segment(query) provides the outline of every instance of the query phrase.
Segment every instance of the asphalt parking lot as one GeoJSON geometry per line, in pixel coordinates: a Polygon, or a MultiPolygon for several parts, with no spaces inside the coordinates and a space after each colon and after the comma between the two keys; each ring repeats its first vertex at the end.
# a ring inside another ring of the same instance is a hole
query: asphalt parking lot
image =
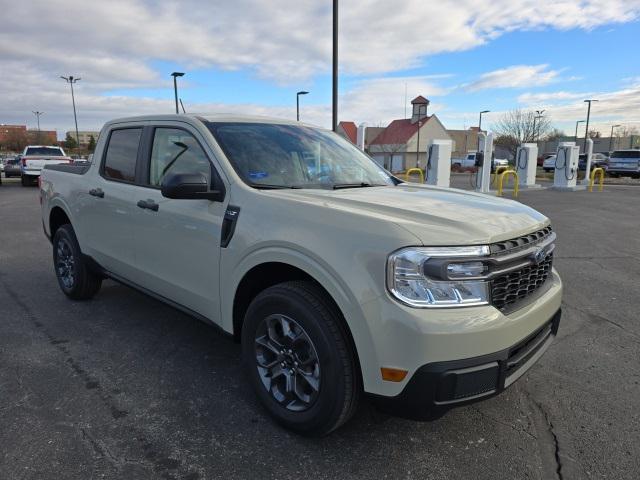
{"type": "Polygon", "coordinates": [[[0,479],[30,479],[281,478],[553,479],[635,479],[640,477],[640,328],[637,315],[640,281],[640,187],[606,187],[604,192],[561,193],[546,190],[521,192],[520,200],[549,216],[559,237],[555,265],[566,284],[559,338],[529,373],[499,397],[453,411],[435,422],[419,423],[377,415],[364,403],[353,421],[324,439],[304,439],[274,425],[258,404],[242,374],[239,346],[209,327],[165,305],[109,280],[91,302],[71,302],[59,291],[52,267],[50,245],[42,233],[37,188],[22,188],[18,182],[5,180],[0,188],[0,479]]]}

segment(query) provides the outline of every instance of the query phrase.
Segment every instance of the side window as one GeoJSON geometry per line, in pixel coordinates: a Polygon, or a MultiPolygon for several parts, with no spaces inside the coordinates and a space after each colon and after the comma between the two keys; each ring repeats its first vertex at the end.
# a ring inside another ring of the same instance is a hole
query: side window
{"type": "Polygon", "coordinates": [[[149,169],[149,186],[160,186],[163,178],[167,173],[198,174],[204,175],[209,183],[211,179],[211,164],[207,156],[194,137],[186,131],[179,129],[159,127],[155,129],[149,169]]]}
{"type": "Polygon", "coordinates": [[[106,178],[123,181],[131,182],[135,182],[135,173],[137,154],[141,136],[142,128],[131,128],[127,129],[112,130],[105,157],[103,171],[106,178]]]}

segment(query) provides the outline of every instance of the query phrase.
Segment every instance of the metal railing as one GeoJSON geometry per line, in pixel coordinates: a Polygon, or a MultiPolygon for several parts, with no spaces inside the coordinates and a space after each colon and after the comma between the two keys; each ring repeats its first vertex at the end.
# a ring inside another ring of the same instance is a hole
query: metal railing
{"type": "Polygon", "coordinates": [[[514,181],[514,185],[513,196],[514,198],[518,196],[519,188],[519,182],[518,175],[516,171],[511,169],[508,169],[500,173],[498,183],[498,190],[497,195],[502,197],[503,193],[503,184],[505,176],[513,175],[514,181]]]}

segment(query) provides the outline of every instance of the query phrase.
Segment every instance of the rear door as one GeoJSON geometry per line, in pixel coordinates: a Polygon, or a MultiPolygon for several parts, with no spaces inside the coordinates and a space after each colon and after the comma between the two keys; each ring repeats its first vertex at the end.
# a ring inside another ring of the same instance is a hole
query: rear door
{"type": "Polygon", "coordinates": [[[228,199],[222,202],[197,199],[169,199],[162,196],[160,188],[164,175],[172,173],[197,173],[205,175],[212,186],[221,181],[216,168],[214,155],[199,132],[187,123],[169,121],[156,124],[145,131],[144,165],[141,184],[135,187],[132,202],[134,210],[134,238],[136,265],[135,282],[149,290],[217,322],[220,314],[219,293],[219,262],[222,224],[228,199]]]}
{"type": "Polygon", "coordinates": [[[80,216],[88,240],[85,249],[97,262],[112,273],[129,279],[134,271],[133,231],[135,226],[133,199],[133,188],[136,181],[136,171],[138,167],[138,158],[143,126],[139,124],[130,124],[111,129],[100,162],[99,173],[87,179],[86,189],[79,197],[80,216]]]}

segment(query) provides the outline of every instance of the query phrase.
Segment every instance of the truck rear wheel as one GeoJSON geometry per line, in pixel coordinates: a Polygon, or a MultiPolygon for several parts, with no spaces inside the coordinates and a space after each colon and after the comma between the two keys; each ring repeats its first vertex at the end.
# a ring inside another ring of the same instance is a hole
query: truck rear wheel
{"type": "Polygon", "coordinates": [[[261,402],[278,423],[299,433],[312,436],[323,436],[337,428],[350,418],[356,410],[361,390],[361,383],[355,356],[339,313],[324,291],[312,283],[304,281],[291,281],[272,286],[257,295],[248,308],[242,330],[242,347],[244,363],[251,383],[261,402]]]}
{"type": "Polygon", "coordinates": [[[99,290],[103,279],[90,270],[83,257],[73,229],[71,225],[65,224],[58,228],[53,238],[53,258],[55,271],[58,282],[61,289],[65,295],[75,300],[83,300],[92,298],[99,290]]]}
{"type": "Polygon", "coordinates": [[[29,186],[31,183],[29,177],[25,175],[21,175],[21,183],[23,187],[29,186]]]}

